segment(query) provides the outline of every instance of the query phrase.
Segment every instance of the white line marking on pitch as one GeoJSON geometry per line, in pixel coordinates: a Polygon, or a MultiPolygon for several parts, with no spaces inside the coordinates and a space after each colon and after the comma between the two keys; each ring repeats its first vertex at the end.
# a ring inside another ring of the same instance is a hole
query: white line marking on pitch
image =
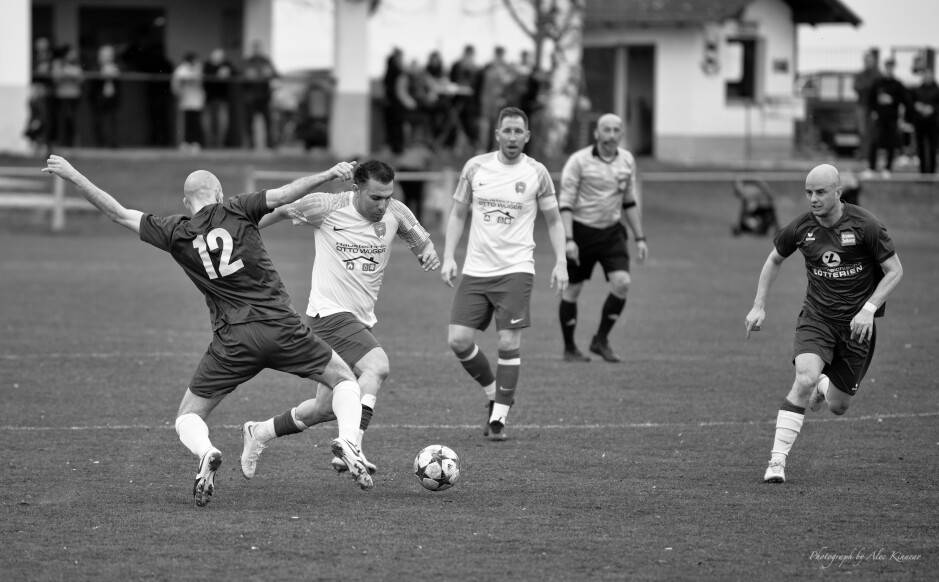
{"type": "MultiPolygon", "coordinates": [[[[531,430],[594,430],[660,428],[679,428],[683,429],[728,426],[753,426],[776,423],[775,418],[761,421],[729,421],[670,423],[656,423],[652,422],[642,423],[572,425],[550,424],[528,424],[512,425],[512,429],[531,430]]],[[[105,425],[56,427],[18,426],[0,426],[0,430],[5,431],[44,432],[66,430],[71,431],[136,430],[175,429],[173,424],[163,425],[105,425]]],[[[939,416],[938,412],[882,414],[853,417],[832,417],[812,420],[814,422],[861,422],[875,420],[921,418],[939,416]]],[[[421,425],[411,424],[375,424],[370,427],[376,429],[405,430],[424,430],[428,429],[445,430],[468,429],[478,428],[477,424],[454,425],[434,424],[421,425]]],[[[212,428],[230,430],[241,429],[243,425],[223,425],[212,428]]]]}

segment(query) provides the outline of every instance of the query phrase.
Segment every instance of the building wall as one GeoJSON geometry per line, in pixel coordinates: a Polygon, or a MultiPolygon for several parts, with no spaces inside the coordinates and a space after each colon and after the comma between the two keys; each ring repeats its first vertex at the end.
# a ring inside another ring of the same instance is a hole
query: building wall
{"type": "MultiPolygon", "coordinates": [[[[724,40],[739,33],[737,22],[727,22],[716,28],[721,41],[719,53],[721,65],[719,73],[708,75],[703,68],[707,30],[702,27],[613,31],[599,31],[584,39],[587,46],[653,45],[655,49],[655,110],[654,117],[655,139],[654,152],[661,159],[739,158],[757,155],[782,155],[791,152],[794,130],[793,118],[779,112],[778,108],[766,108],[759,103],[729,102],[726,95],[727,76],[737,72],[727,60],[732,54],[724,40]]],[[[793,96],[795,56],[795,28],[789,7],[781,0],[757,0],[746,7],[743,20],[756,22],[756,35],[760,38],[759,63],[761,95],[779,99],[793,96]],[[777,70],[787,63],[788,71],[777,70]]]]}

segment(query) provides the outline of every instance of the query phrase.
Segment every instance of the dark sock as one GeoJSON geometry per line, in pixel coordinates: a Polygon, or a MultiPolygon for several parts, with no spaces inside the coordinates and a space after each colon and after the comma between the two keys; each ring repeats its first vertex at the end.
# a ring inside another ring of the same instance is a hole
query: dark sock
{"type": "Polygon", "coordinates": [[[496,375],[496,403],[511,406],[514,401],[514,394],[517,386],[520,370],[520,349],[499,351],[499,358],[496,375]]]}
{"type": "Polygon", "coordinates": [[[302,432],[293,420],[291,410],[289,410],[273,418],[276,438],[288,435],[302,432]]]}
{"type": "Polygon", "coordinates": [[[568,301],[561,299],[559,307],[559,319],[561,327],[565,350],[573,350],[575,346],[574,338],[577,318],[577,303],[568,301]]]}
{"type": "Polygon", "coordinates": [[[621,299],[609,293],[602,308],[600,324],[596,336],[601,342],[606,342],[609,333],[615,323],[624,309],[626,302],[625,298],[621,299]]]}
{"type": "Polygon", "coordinates": [[[360,425],[360,430],[365,431],[368,427],[371,419],[373,415],[373,410],[370,406],[362,405],[362,411],[360,425]]]}
{"type": "Polygon", "coordinates": [[[788,401],[788,399],[784,399],[784,401],[779,410],[784,411],[793,412],[799,414],[805,414],[805,408],[796,405],[788,401]]]}
{"type": "Polygon", "coordinates": [[[456,354],[461,364],[474,380],[484,387],[488,386],[495,381],[489,362],[482,350],[478,350],[478,346],[475,345],[464,352],[456,354]],[[475,356],[468,358],[476,350],[475,356]]]}

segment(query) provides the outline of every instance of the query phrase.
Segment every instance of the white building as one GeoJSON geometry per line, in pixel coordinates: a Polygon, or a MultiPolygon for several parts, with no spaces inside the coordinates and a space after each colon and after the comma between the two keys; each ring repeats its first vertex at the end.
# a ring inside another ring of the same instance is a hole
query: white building
{"type": "Polygon", "coordinates": [[[861,20],[839,0],[588,0],[584,41],[584,63],[587,93],[594,112],[613,111],[628,121],[628,144],[635,152],[671,160],[742,159],[757,155],[763,158],[791,153],[794,135],[794,118],[799,115],[799,104],[795,97],[797,25],[843,23],[857,26],[861,20]]]}

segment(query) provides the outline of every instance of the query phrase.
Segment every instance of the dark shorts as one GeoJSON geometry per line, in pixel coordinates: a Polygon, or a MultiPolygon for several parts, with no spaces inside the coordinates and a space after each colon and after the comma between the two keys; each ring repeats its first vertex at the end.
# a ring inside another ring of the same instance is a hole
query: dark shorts
{"type": "Polygon", "coordinates": [[[289,373],[304,378],[321,375],[332,357],[333,349],[323,341],[315,336],[312,330],[301,322],[299,315],[278,320],[254,322],[224,326],[214,332],[212,341],[197,368],[190,383],[190,390],[198,396],[210,398],[230,393],[239,385],[252,378],[265,368],[269,368],[289,373]]]}
{"type": "Polygon", "coordinates": [[[374,349],[381,347],[369,328],[351,313],[342,312],[323,317],[317,316],[304,316],[304,322],[309,325],[317,336],[331,346],[346,363],[353,369],[359,360],[374,349]]]}
{"type": "Polygon", "coordinates": [[[455,295],[451,312],[450,323],[485,331],[495,313],[496,330],[526,328],[530,326],[530,301],[534,276],[528,273],[513,273],[492,277],[477,277],[464,275],[455,295]]]}
{"type": "Polygon", "coordinates": [[[793,361],[799,354],[810,353],[818,355],[825,363],[823,371],[829,378],[833,386],[839,390],[853,396],[857,391],[860,383],[868,369],[875,350],[876,336],[876,324],[870,341],[862,343],[851,339],[851,330],[849,324],[833,324],[807,315],[803,312],[799,316],[795,335],[793,361]]]}
{"type": "Polygon", "coordinates": [[[574,221],[573,226],[573,237],[578,246],[579,254],[579,262],[568,261],[568,274],[570,283],[574,284],[589,280],[596,263],[600,263],[603,269],[605,277],[609,281],[609,273],[616,271],[630,271],[630,259],[628,251],[626,229],[620,222],[604,229],[593,228],[574,221]]]}

